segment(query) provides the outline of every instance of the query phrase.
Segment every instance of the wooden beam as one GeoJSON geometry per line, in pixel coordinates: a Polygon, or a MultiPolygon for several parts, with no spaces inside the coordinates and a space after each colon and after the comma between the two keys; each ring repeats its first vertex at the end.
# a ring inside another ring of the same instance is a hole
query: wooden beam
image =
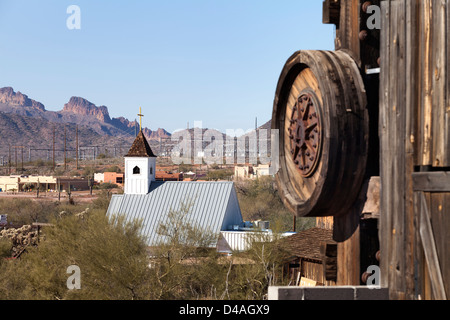
{"type": "Polygon", "coordinates": [[[418,173],[412,173],[413,183],[413,187],[414,191],[433,192],[450,192],[450,172],[422,172],[418,173]]]}
{"type": "Polygon", "coordinates": [[[337,263],[338,245],[337,243],[323,242],[321,245],[321,250],[323,270],[323,278],[327,281],[337,281],[337,263]]]}
{"type": "Polygon", "coordinates": [[[335,24],[337,28],[339,28],[340,16],[340,0],[325,0],[323,3],[323,24],[335,24]]]}
{"type": "Polygon", "coordinates": [[[427,261],[428,270],[431,282],[431,285],[435,301],[436,300],[446,300],[446,295],[445,288],[441,271],[435,241],[433,234],[430,217],[424,193],[420,191],[420,234],[426,261],[427,261]]]}

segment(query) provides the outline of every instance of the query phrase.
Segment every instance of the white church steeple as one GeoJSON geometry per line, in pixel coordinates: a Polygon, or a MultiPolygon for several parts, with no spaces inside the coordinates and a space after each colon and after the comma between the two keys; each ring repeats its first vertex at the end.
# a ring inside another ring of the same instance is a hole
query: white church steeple
{"type": "MultiPolygon", "coordinates": [[[[142,131],[142,123],[140,120],[140,131],[132,145],[128,153],[125,157],[125,183],[124,194],[133,194],[137,195],[148,194],[151,183],[156,180],[156,157],[153,153],[142,131]]],[[[141,111],[138,116],[142,117],[141,111]]]]}

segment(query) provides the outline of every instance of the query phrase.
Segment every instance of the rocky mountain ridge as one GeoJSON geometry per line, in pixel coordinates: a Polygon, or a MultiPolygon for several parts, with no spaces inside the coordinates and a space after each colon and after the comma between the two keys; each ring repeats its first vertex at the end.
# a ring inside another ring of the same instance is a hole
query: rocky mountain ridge
{"type": "MultiPolygon", "coordinates": [[[[48,120],[53,123],[64,123],[77,124],[81,126],[86,126],[92,129],[100,135],[126,138],[135,136],[139,124],[135,121],[130,121],[123,117],[111,118],[107,106],[97,106],[86,99],[81,97],[73,97],[66,103],[61,111],[48,111],[43,104],[32,99],[18,91],[16,93],[12,87],[0,88],[0,112],[48,120]]],[[[144,134],[149,140],[158,140],[161,138],[170,138],[171,134],[165,130],[161,128],[154,131],[148,128],[143,128],[144,134]]]]}

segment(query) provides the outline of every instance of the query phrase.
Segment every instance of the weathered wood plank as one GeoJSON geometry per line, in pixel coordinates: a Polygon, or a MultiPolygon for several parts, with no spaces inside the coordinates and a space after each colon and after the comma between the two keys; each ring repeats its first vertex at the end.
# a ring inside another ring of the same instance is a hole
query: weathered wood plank
{"type": "Polygon", "coordinates": [[[388,207],[390,200],[390,188],[392,176],[389,171],[390,169],[389,156],[387,148],[389,140],[388,140],[389,106],[390,91],[389,82],[389,72],[391,62],[389,58],[390,46],[390,3],[384,0],[381,4],[382,16],[381,14],[382,34],[380,48],[380,62],[380,111],[379,122],[380,144],[380,162],[381,188],[380,208],[382,213],[380,221],[380,243],[382,258],[380,262],[381,276],[381,287],[389,287],[389,251],[392,226],[391,211],[388,207]]]}
{"type": "Polygon", "coordinates": [[[407,80],[406,85],[406,104],[408,107],[406,111],[407,112],[406,121],[406,152],[413,155],[413,163],[417,163],[415,154],[416,134],[417,136],[415,121],[417,117],[418,105],[418,100],[417,75],[418,77],[417,67],[419,64],[417,60],[417,36],[418,30],[415,17],[416,19],[417,9],[416,11],[417,1],[406,1],[406,37],[407,45],[405,49],[406,53],[405,56],[407,68],[405,74],[407,80]]]}
{"type": "Polygon", "coordinates": [[[426,200],[423,191],[420,196],[421,201],[420,214],[420,234],[424,252],[428,267],[428,271],[431,281],[431,286],[433,291],[433,295],[435,300],[446,300],[446,294],[440,266],[439,259],[437,251],[429,212],[426,200]]]}
{"type": "Polygon", "coordinates": [[[431,61],[430,65],[432,77],[431,81],[432,91],[432,165],[435,167],[440,167],[446,164],[446,156],[447,150],[443,133],[445,126],[445,119],[446,97],[445,86],[447,53],[446,48],[446,4],[441,0],[432,0],[432,34],[431,61]]]}
{"type": "Polygon", "coordinates": [[[445,31],[446,37],[445,47],[446,49],[446,62],[445,60],[446,67],[445,76],[446,90],[445,88],[446,96],[446,102],[444,116],[445,120],[445,124],[443,130],[443,136],[444,144],[446,148],[444,151],[446,151],[445,154],[443,166],[450,167],[450,105],[450,3],[446,0],[446,19],[445,24],[446,33],[445,31]]]}
{"type": "Polygon", "coordinates": [[[414,126],[414,120],[417,109],[417,80],[417,64],[416,57],[417,43],[416,39],[417,33],[416,22],[416,1],[406,1],[405,6],[405,18],[406,32],[405,59],[406,69],[405,76],[406,90],[405,104],[406,102],[405,121],[405,216],[405,231],[406,269],[405,273],[406,285],[406,290],[408,294],[408,299],[414,299],[414,295],[416,284],[414,280],[415,268],[414,269],[415,249],[415,225],[414,221],[415,217],[414,202],[413,183],[412,176],[408,173],[414,171],[414,137],[415,133],[414,126]]]}
{"type": "Polygon", "coordinates": [[[340,17],[340,0],[325,0],[323,3],[323,15],[322,22],[325,24],[335,24],[337,29],[339,29],[340,17]]]}
{"type": "Polygon", "coordinates": [[[336,46],[335,44],[336,50],[347,50],[351,52],[356,61],[360,64],[360,45],[359,36],[360,0],[341,0],[340,15],[340,19],[339,28],[336,33],[336,46]]]}
{"type": "Polygon", "coordinates": [[[392,271],[395,285],[394,286],[399,292],[406,292],[406,282],[405,275],[407,271],[405,239],[406,233],[406,226],[405,215],[406,205],[404,200],[406,191],[406,187],[405,174],[406,170],[405,147],[406,98],[405,55],[406,35],[405,22],[405,1],[397,1],[393,4],[395,15],[390,24],[395,25],[396,30],[391,34],[393,43],[395,49],[391,52],[395,55],[396,63],[396,68],[391,75],[392,79],[390,81],[391,85],[395,85],[397,90],[392,109],[392,131],[390,135],[393,136],[391,149],[393,162],[394,174],[394,186],[397,190],[394,194],[394,200],[392,207],[394,213],[393,220],[393,240],[392,271]]]}
{"type": "Polygon", "coordinates": [[[413,182],[413,187],[414,191],[435,192],[450,192],[450,172],[419,172],[412,174],[413,182]]]}
{"type": "Polygon", "coordinates": [[[337,270],[338,268],[337,263],[338,247],[338,243],[327,243],[325,242],[321,244],[322,263],[323,267],[323,277],[324,281],[337,281],[337,270]]]}
{"type": "Polygon", "coordinates": [[[415,73],[413,61],[415,57],[409,46],[411,42],[413,29],[408,26],[408,22],[412,20],[412,14],[415,12],[411,6],[407,6],[405,1],[399,0],[382,3],[383,20],[382,25],[382,56],[380,80],[380,102],[381,178],[381,218],[380,237],[382,257],[380,264],[382,273],[382,284],[389,287],[393,298],[400,299],[412,299],[414,290],[414,283],[413,279],[414,269],[414,216],[412,192],[412,179],[409,174],[413,171],[412,141],[411,137],[412,117],[413,108],[410,103],[414,98],[407,98],[407,92],[412,95],[415,84],[410,84],[408,76],[415,73]]]}
{"type": "Polygon", "coordinates": [[[448,193],[431,193],[431,201],[430,210],[432,226],[440,265],[447,298],[450,297],[450,252],[448,249],[450,245],[450,234],[448,231],[450,228],[450,192],[448,193]]]}
{"type": "Polygon", "coordinates": [[[432,21],[432,0],[422,0],[421,5],[420,14],[421,18],[420,23],[421,27],[421,31],[419,35],[421,38],[421,45],[420,43],[421,53],[420,58],[421,72],[420,76],[421,82],[421,89],[420,87],[421,97],[420,101],[421,105],[421,120],[422,122],[420,126],[421,130],[421,160],[420,165],[425,166],[432,165],[432,101],[432,80],[431,61],[432,21]]]}

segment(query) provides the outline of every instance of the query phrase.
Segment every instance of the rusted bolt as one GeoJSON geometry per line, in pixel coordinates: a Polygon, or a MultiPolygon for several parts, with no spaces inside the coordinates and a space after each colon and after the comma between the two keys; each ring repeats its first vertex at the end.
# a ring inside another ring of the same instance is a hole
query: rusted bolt
{"type": "Polygon", "coordinates": [[[372,5],[372,2],[371,1],[367,1],[363,3],[362,6],[362,10],[364,13],[368,13],[367,12],[368,7],[372,5]]]}
{"type": "Polygon", "coordinates": [[[381,66],[381,58],[380,56],[377,60],[378,67],[379,66],[381,66]]]}
{"type": "Polygon", "coordinates": [[[367,272],[364,272],[361,277],[362,282],[366,284],[368,279],[372,274],[367,272]]]}
{"type": "Polygon", "coordinates": [[[381,255],[381,251],[377,251],[375,256],[378,262],[379,260],[380,262],[381,255]]]}
{"type": "Polygon", "coordinates": [[[360,41],[365,41],[369,34],[367,30],[363,30],[359,33],[359,37],[360,41]]]}

